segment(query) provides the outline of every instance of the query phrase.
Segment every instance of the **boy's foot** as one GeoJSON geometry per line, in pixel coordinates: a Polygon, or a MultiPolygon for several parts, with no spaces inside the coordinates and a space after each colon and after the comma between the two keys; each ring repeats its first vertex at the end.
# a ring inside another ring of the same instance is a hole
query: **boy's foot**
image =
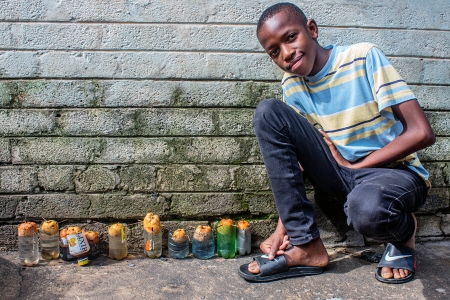
{"type": "MultiPolygon", "coordinates": [[[[294,246],[284,251],[284,255],[288,267],[299,266],[324,267],[328,264],[329,260],[328,254],[320,238],[317,238],[304,245],[294,246]]],[[[248,271],[254,274],[260,273],[260,268],[256,261],[254,261],[248,265],[248,271]]]]}
{"type": "MultiPolygon", "coordinates": [[[[383,278],[388,279],[392,278],[399,279],[407,277],[410,273],[410,271],[409,270],[401,269],[393,269],[389,267],[383,267],[381,271],[381,275],[383,278]]],[[[417,220],[414,214],[412,214],[415,224],[415,230],[413,235],[408,241],[405,245],[406,246],[414,250],[415,250],[415,235],[417,228],[417,220]]]]}

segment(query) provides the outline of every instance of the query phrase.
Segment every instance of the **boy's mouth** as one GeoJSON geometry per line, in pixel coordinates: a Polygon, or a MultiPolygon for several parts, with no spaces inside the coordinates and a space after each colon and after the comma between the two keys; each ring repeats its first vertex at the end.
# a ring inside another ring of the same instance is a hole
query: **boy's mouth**
{"type": "Polygon", "coordinates": [[[303,58],[303,54],[301,54],[301,55],[293,59],[290,63],[288,67],[289,70],[296,69],[300,64],[301,59],[303,58]]]}

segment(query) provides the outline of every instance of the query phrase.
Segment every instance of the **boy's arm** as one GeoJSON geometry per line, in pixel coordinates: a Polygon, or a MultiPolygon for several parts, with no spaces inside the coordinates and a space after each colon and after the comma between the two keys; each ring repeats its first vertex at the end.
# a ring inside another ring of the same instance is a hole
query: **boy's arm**
{"type": "Polygon", "coordinates": [[[345,167],[352,168],[362,168],[382,166],[403,158],[412,153],[431,145],[435,142],[435,136],[431,127],[416,99],[391,106],[394,113],[403,126],[403,130],[401,134],[391,142],[382,148],[373,152],[366,156],[354,162],[350,162],[344,159],[324,131],[320,131],[324,136],[324,140],[330,148],[331,152],[337,163],[345,167]]]}

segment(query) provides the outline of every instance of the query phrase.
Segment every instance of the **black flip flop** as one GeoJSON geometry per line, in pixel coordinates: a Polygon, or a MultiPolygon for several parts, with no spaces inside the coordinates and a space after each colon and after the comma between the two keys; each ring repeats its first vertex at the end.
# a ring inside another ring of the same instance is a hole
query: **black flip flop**
{"type": "Polygon", "coordinates": [[[414,278],[414,274],[416,269],[416,256],[414,250],[406,246],[395,246],[389,243],[377,267],[377,270],[375,274],[376,279],[383,283],[396,284],[405,283],[410,281],[414,278]],[[381,271],[383,267],[389,267],[393,269],[404,269],[410,271],[410,273],[407,277],[398,279],[392,278],[383,278],[381,275],[381,271]]]}
{"type": "Polygon", "coordinates": [[[248,264],[244,264],[240,266],[239,271],[240,276],[248,281],[255,282],[268,282],[281,279],[303,276],[307,276],[316,275],[323,273],[326,267],[318,267],[300,266],[288,267],[284,256],[276,256],[273,260],[269,260],[267,255],[261,255],[253,258],[258,264],[260,268],[260,273],[254,274],[248,271],[248,264]]]}

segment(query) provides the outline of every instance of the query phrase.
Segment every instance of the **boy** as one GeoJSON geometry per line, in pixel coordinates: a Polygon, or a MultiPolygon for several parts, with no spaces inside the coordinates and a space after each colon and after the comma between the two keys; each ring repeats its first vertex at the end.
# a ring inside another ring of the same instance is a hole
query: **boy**
{"type": "Polygon", "coordinates": [[[412,279],[415,271],[415,241],[416,221],[413,213],[424,203],[429,186],[428,174],[419,161],[415,152],[434,143],[435,136],[423,112],[411,91],[380,50],[373,44],[358,44],[350,46],[330,45],[322,48],[317,41],[319,28],[314,20],[308,20],[298,7],[289,3],[280,3],[267,8],[261,16],[257,28],[257,37],[262,46],[272,59],[285,73],[282,83],[283,91],[283,101],[272,99],[262,101],[256,109],[253,124],[272,189],[279,216],[277,230],[259,246],[265,254],[249,264],[242,265],[239,270],[240,275],[250,281],[269,281],[283,278],[322,273],[328,262],[328,255],[319,235],[312,204],[306,197],[302,171],[306,172],[314,184],[343,203],[348,224],[365,236],[387,243],[387,248],[377,269],[376,278],[385,283],[403,283],[412,279]]]}

